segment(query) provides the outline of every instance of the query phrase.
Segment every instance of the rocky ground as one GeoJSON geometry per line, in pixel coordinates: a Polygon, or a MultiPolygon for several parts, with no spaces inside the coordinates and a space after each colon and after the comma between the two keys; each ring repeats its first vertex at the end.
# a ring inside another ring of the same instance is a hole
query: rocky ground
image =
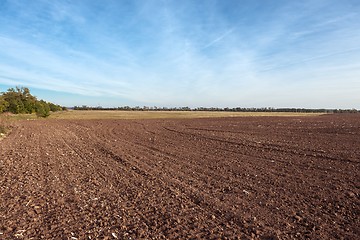
{"type": "Polygon", "coordinates": [[[258,117],[157,120],[53,120],[19,121],[8,136],[0,141],[0,239],[358,239],[360,222],[360,114],[312,117],[258,117]]]}

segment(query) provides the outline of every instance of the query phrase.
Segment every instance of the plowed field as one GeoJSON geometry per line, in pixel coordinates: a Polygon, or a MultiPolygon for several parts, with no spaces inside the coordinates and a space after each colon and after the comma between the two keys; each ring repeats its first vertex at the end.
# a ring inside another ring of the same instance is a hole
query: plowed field
{"type": "Polygon", "coordinates": [[[308,239],[358,239],[360,222],[360,118],[358,114],[348,115],[343,114],[312,117],[257,117],[155,120],[54,120],[18,121],[9,135],[0,141],[0,239],[308,239]]]}

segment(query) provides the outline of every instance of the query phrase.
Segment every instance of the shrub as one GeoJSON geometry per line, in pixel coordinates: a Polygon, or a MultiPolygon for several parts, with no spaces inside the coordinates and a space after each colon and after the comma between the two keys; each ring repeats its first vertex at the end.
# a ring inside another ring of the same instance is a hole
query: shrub
{"type": "Polygon", "coordinates": [[[50,111],[56,112],[54,111],[60,111],[64,109],[61,106],[48,102],[42,100],[38,100],[35,96],[31,95],[29,89],[25,87],[18,87],[14,88],[10,88],[7,92],[0,93],[0,112],[10,112],[16,114],[31,114],[35,112],[39,117],[46,117],[50,115],[50,111]]]}
{"type": "Polygon", "coordinates": [[[36,113],[38,117],[43,117],[45,118],[49,116],[50,114],[50,108],[48,104],[44,101],[41,100],[36,103],[36,113]]]}

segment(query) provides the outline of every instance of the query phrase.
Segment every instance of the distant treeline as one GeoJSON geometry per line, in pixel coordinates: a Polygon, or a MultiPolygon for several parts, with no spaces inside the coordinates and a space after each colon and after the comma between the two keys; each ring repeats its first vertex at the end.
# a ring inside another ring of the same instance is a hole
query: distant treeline
{"type": "Polygon", "coordinates": [[[8,89],[7,92],[0,92],[0,113],[5,112],[10,112],[16,114],[29,114],[36,113],[40,117],[45,117],[49,116],[51,110],[53,112],[65,110],[66,108],[60,106],[43,100],[38,100],[35,96],[31,95],[30,90],[25,87],[16,87],[15,89],[13,88],[8,89]]]}
{"type": "Polygon", "coordinates": [[[311,113],[356,113],[360,111],[353,109],[318,109],[296,108],[273,108],[269,107],[261,108],[244,108],[240,107],[232,108],[225,108],[209,107],[211,108],[203,107],[194,108],[186,107],[171,107],[173,108],[165,107],[155,107],[157,106],[151,107],[144,106],[142,107],[138,106],[134,107],[127,106],[111,108],[101,107],[102,106],[95,107],[91,107],[85,105],[81,106],[76,106],[72,108],[75,110],[111,110],[134,111],[208,111],[231,112],[288,112],[311,113]]]}

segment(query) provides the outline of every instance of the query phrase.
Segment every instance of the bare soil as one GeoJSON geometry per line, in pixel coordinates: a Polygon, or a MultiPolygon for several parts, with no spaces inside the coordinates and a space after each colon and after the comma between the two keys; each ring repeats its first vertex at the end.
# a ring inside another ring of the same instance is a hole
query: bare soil
{"type": "Polygon", "coordinates": [[[357,239],[360,235],[360,114],[349,114],[308,117],[251,117],[229,118],[140,120],[55,120],[19,121],[8,136],[0,141],[0,239],[357,239]]]}

